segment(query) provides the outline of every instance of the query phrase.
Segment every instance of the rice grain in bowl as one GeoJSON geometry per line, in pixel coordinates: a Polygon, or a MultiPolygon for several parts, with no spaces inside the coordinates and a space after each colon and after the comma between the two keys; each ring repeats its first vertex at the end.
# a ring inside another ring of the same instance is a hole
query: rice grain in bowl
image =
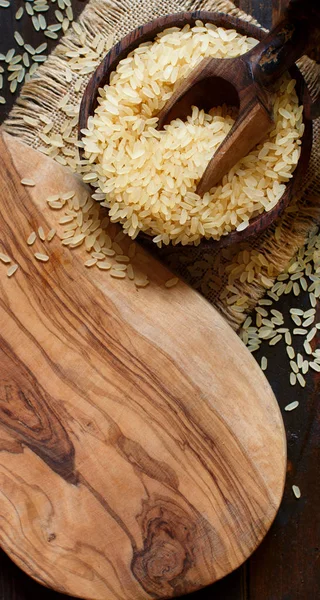
{"type": "Polygon", "coordinates": [[[279,201],[298,161],[304,125],[302,121],[303,108],[299,103],[294,87],[295,83],[288,74],[283,77],[275,94],[275,127],[264,141],[233,168],[217,187],[213,188],[201,198],[195,192],[197,184],[211,156],[231,127],[235,116],[224,107],[214,108],[207,114],[195,107],[185,123],[179,119],[173,121],[162,131],[157,131],[157,114],[170,96],[181,77],[185,77],[204,56],[238,56],[250,49],[258,42],[254,39],[240,34],[234,29],[225,29],[214,24],[196,21],[195,26],[173,27],[160,32],[153,41],[145,42],[130,52],[127,57],[120,61],[110,77],[109,83],[99,90],[98,106],[88,120],[86,129],[82,130],[84,147],[85,169],[84,180],[97,187],[95,198],[110,209],[111,221],[121,222],[126,232],[134,239],[141,230],[150,235],[156,244],[199,244],[202,239],[219,239],[232,231],[244,231],[250,221],[265,211],[272,211],[279,201]]]}

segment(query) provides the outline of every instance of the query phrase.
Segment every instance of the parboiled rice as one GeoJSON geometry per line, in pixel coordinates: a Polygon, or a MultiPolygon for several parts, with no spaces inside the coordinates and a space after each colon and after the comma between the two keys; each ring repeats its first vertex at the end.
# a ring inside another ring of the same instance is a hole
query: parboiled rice
{"type": "Polygon", "coordinates": [[[7,271],[7,276],[10,277],[14,275],[18,268],[18,264],[14,264],[10,266],[7,271]]]}
{"type": "Polygon", "coordinates": [[[89,117],[83,140],[86,160],[82,161],[84,178],[106,195],[102,205],[110,208],[110,221],[121,222],[127,234],[133,238],[142,230],[153,236],[153,241],[160,246],[167,243],[198,244],[203,237],[218,239],[232,230],[244,230],[253,216],[272,209],[281,197],[298,161],[300,153],[300,138],[303,132],[302,113],[292,80],[285,74],[274,98],[275,127],[263,143],[259,145],[224,177],[221,183],[201,198],[195,192],[197,184],[208,162],[232,126],[235,118],[224,106],[213,109],[207,114],[195,107],[185,123],[178,118],[166,126],[164,131],[157,131],[157,114],[171,95],[179,79],[184,78],[204,56],[226,57],[240,55],[253,47],[257,41],[239,34],[234,30],[225,30],[214,25],[197,22],[195,27],[186,26],[181,30],[175,27],[161,32],[155,40],[141,45],[120,62],[110,78],[110,84],[100,90],[99,105],[93,116],[89,117]]]}

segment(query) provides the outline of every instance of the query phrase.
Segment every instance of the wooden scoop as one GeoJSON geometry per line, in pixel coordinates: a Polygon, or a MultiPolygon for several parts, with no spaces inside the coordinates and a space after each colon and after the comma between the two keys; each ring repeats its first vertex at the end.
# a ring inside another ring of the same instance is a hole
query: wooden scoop
{"type": "MultiPolygon", "coordinates": [[[[180,85],[159,114],[158,130],[177,117],[184,118],[189,114],[192,104],[209,111],[211,107],[225,103],[239,108],[238,117],[229,133],[219,147],[210,161],[197,187],[197,193],[202,195],[213,187],[238,161],[249,153],[251,149],[263,139],[274,124],[271,87],[282,74],[310,48],[315,47],[320,43],[319,27],[320,23],[320,11],[318,0],[293,0],[281,22],[269,34],[266,38],[250,51],[239,57],[228,59],[205,58],[200,63],[180,85]]],[[[320,113],[320,101],[313,109],[313,118],[320,113]]]]}

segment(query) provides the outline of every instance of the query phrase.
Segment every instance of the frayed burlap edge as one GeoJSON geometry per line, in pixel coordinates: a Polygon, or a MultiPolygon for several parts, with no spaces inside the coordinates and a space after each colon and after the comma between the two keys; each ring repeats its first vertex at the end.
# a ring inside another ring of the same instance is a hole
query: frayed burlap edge
{"type": "MultiPolygon", "coordinates": [[[[91,0],[83,12],[79,19],[83,32],[81,36],[74,30],[70,30],[61,40],[44,65],[40,66],[32,80],[25,84],[17,101],[3,127],[9,133],[17,136],[24,142],[34,148],[39,148],[42,144],[39,134],[41,130],[40,126],[24,122],[24,117],[50,117],[54,123],[55,132],[59,130],[62,118],[59,112],[59,104],[67,93],[69,104],[76,106],[79,102],[79,96],[73,92],[74,81],[67,82],[62,75],[68,66],[68,59],[65,54],[67,50],[77,49],[84,44],[93,49],[97,34],[101,34],[106,42],[103,52],[134,28],[161,15],[188,10],[210,10],[227,13],[257,24],[255,20],[238,9],[229,0],[151,0],[147,3],[142,3],[138,0],[91,0]]],[[[320,168],[319,163],[320,127],[319,119],[315,122],[313,149],[308,171],[295,198],[295,205],[290,207],[279,221],[258,238],[252,239],[246,243],[232,248],[230,257],[226,259],[223,251],[216,251],[212,253],[214,260],[210,264],[217,265],[217,257],[226,266],[236,262],[237,256],[245,249],[258,251],[267,259],[268,269],[261,267],[261,273],[273,279],[281,272],[297,250],[304,242],[309,232],[320,219],[320,168]]],[[[233,327],[237,328],[264,293],[266,288],[259,278],[250,283],[237,281],[233,282],[233,287],[237,289],[240,301],[229,302],[232,293],[227,290],[228,276],[220,271],[221,286],[217,289],[213,289],[206,285],[209,272],[203,277],[194,278],[187,268],[207,253],[195,248],[185,255],[183,250],[163,259],[219,309],[233,327]]],[[[312,94],[316,94],[319,78],[319,70],[310,59],[303,59],[299,65],[306,79],[312,94]]],[[[82,76],[80,92],[84,90],[90,75],[82,76]]]]}

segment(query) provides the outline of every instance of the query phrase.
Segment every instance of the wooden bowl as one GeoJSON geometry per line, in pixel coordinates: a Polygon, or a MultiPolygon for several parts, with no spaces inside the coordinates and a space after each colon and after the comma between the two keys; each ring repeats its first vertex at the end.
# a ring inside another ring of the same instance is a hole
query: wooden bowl
{"type": "MultiPolygon", "coordinates": [[[[193,12],[184,12],[158,18],[135,29],[114,46],[107,54],[90,79],[83,96],[80,109],[79,126],[79,138],[81,129],[86,128],[88,117],[93,114],[97,105],[98,89],[108,84],[111,72],[115,70],[119,62],[142,43],[153,40],[158,33],[166,28],[176,26],[181,28],[187,24],[194,25],[197,20],[211,23],[229,29],[235,29],[241,34],[256,38],[261,41],[266,34],[263,30],[254,25],[225,14],[205,11],[197,11],[193,12]]],[[[286,185],[286,190],[274,208],[251,219],[247,228],[241,232],[233,231],[222,237],[219,241],[203,239],[200,244],[202,248],[224,247],[234,243],[242,242],[249,237],[263,232],[283,211],[289,203],[299,186],[301,179],[305,172],[309,161],[312,141],[312,123],[304,117],[305,129],[302,139],[301,154],[293,176],[286,185]]],[[[300,102],[306,105],[310,100],[305,82],[297,67],[292,67],[290,73],[297,82],[296,89],[300,102]]],[[[138,237],[147,241],[154,246],[151,236],[141,232],[138,237]]],[[[170,244],[170,251],[181,249],[181,244],[174,246],[170,244]]]]}

